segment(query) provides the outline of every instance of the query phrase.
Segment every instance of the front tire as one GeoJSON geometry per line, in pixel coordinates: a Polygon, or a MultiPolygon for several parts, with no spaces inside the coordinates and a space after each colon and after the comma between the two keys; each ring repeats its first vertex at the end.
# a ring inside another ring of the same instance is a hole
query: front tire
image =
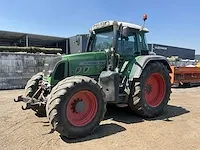
{"type": "Polygon", "coordinates": [[[163,112],[165,107],[168,103],[170,97],[171,91],[171,84],[170,80],[169,71],[166,66],[162,63],[158,62],[153,62],[148,65],[144,70],[139,81],[134,82],[133,84],[132,93],[129,99],[128,103],[131,110],[135,113],[141,116],[146,117],[155,117],[159,115],[163,112]]]}
{"type": "Polygon", "coordinates": [[[25,96],[28,97],[32,97],[37,90],[39,85],[39,82],[42,81],[43,77],[43,73],[41,72],[40,72],[36,74],[29,79],[25,87],[25,96]]]}
{"type": "Polygon", "coordinates": [[[47,114],[48,119],[49,118],[50,122],[55,130],[59,132],[63,136],[70,138],[77,138],[86,136],[92,133],[98,127],[100,123],[103,119],[106,111],[106,103],[105,98],[104,100],[105,95],[100,87],[96,81],[88,77],[82,76],[73,76],[75,77],[70,77],[63,80],[58,83],[52,90],[49,97],[46,108],[47,114]]]}
{"type": "MultiPolygon", "coordinates": [[[[31,79],[29,79],[25,87],[25,97],[30,98],[32,98],[34,96],[34,98],[36,98],[37,99],[39,95],[35,95],[35,97],[34,95],[35,93],[39,88],[39,81],[40,83],[43,79],[44,74],[41,72],[38,73],[31,77],[31,79]]],[[[37,114],[41,116],[45,116],[46,115],[45,106],[42,105],[36,108],[32,108],[32,110],[36,112],[37,114]]]]}

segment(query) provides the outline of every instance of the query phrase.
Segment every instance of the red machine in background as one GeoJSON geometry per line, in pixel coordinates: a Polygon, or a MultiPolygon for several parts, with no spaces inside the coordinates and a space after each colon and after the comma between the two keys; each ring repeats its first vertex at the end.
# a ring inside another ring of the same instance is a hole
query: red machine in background
{"type": "Polygon", "coordinates": [[[172,73],[170,73],[171,78],[171,82],[173,85],[176,84],[183,85],[187,85],[187,86],[191,84],[192,83],[199,83],[200,85],[200,62],[196,60],[181,60],[177,58],[170,58],[168,59],[171,65],[172,73]]]}

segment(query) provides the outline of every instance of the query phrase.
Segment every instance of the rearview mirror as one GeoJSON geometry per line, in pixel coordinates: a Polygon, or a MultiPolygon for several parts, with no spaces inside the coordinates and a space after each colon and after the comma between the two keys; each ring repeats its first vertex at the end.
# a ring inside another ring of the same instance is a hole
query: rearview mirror
{"type": "Polygon", "coordinates": [[[121,33],[124,38],[128,37],[129,33],[129,28],[128,27],[124,27],[122,30],[122,33],[121,33]]]}

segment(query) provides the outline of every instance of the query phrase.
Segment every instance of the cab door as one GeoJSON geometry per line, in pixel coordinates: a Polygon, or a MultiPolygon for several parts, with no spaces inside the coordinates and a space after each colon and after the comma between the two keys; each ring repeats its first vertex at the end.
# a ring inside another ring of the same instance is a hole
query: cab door
{"type": "Polygon", "coordinates": [[[117,51],[120,56],[120,64],[119,69],[120,67],[120,71],[124,76],[128,76],[133,64],[135,63],[135,58],[138,52],[138,45],[136,32],[135,34],[134,32],[132,33],[127,37],[125,38],[119,38],[118,41],[118,51],[117,51]]]}

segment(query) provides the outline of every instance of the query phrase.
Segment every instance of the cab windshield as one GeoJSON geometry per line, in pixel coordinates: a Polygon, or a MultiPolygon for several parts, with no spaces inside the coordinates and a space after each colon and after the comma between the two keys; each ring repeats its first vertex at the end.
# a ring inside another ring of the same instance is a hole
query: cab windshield
{"type": "MultiPolygon", "coordinates": [[[[145,33],[141,32],[139,33],[133,29],[126,38],[122,38],[121,36],[118,36],[117,47],[117,53],[119,53],[121,55],[126,55],[132,56],[141,51],[142,50],[148,51],[148,45],[146,41],[145,33]]],[[[96,30],[92,37],[91,38],[91,42],[89,47],[89,51],[97,52],[98,51],[109,51],[109,49],[113,46],[113,42],[114,34],[113,29],[109,28],[105,29],[105,28],[97,30],[96,30]]]]}
{"type": "Polygon", "coordinates": [[[113,33],[112,29],[111,31],[107,30],[109,31],[97,32],[95,35],[95,36],[92,48],[93,51],[101,51],[110,49],[112,47],[113,39],[113,33]]]}

